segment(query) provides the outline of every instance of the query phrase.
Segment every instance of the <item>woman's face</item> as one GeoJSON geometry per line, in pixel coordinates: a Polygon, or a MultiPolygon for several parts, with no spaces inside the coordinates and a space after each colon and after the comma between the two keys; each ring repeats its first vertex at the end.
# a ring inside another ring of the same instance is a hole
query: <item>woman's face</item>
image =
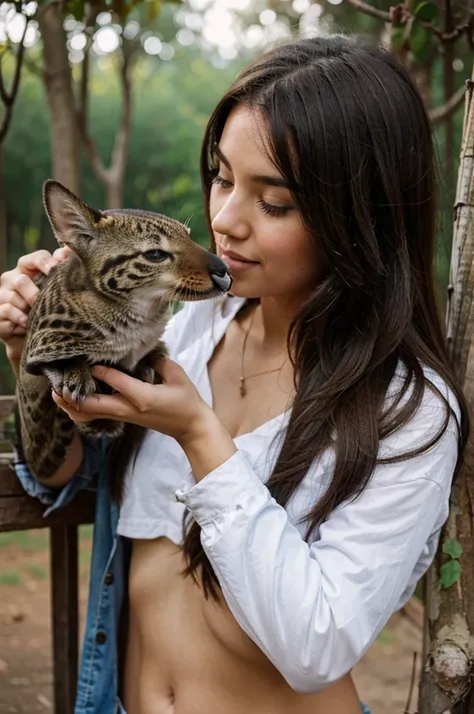
{"type": "Polygon", "coordinates": [[[229,114],[216,154],[218,162],[218,173],[212,185],[210,197],[210,212],[217,253],[228,265],[233,279],[232,294],[239,297],[256,298],[272,297],[291,302],[301,302],[316,285],[318,265],[314,241],[302,224],[300,214],[283,179],[266,154],[261,135],[265,136],[265,126],[261,114],[240,104],[229,114]]]}

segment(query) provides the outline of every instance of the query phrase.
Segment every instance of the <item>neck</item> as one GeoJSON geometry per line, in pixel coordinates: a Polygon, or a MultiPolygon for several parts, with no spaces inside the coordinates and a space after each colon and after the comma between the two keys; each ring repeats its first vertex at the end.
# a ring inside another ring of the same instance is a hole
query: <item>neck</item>
{"type": "Polygon", "coordinates": [[[300,302],[295,303],[283,299],[271,298],[262,298],[256,312],[253,330],[267,348],[274,348],[286,346],[289,328],[292,321],[298,309],[300,302]]]}

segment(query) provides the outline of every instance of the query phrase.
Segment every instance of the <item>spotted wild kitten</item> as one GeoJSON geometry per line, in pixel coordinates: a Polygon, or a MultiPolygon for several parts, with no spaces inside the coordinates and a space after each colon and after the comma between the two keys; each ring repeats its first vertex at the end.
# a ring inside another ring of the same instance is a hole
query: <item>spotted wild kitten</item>
{"type": "MultiPolygon", "coordinates": [[[[161,338],[169,313],[169,302],[176,299],[191,301],[219,296],[229,289],[231,282],[226,266],[220,259],[192,241],[189,229],[180,222],[159,214],[137,210],[113,210],[99,211],[88,206],[59,183],[49,180],[44,185],[43,196],[46,212],[58,241],[72,249],[71,255],[39,280],[40,292],[31,310],[17,385],[17,405],[21,455],[35,476],[44,480],[60,467],[73,436],[75,426],[66,414],[56,407],[51,397],[51,386],[58,394],[69,395],[79,401],[107,386],[91,377],[91,369],[94,364],[109,364],[151,384],[156,376],[152,364],[165,353],[161,338]]],[[[124,434],[124,423],[108,420],[98,420],[78,427],[83,434],[95,437],[106,436],[114,438],[124,434]]]]}

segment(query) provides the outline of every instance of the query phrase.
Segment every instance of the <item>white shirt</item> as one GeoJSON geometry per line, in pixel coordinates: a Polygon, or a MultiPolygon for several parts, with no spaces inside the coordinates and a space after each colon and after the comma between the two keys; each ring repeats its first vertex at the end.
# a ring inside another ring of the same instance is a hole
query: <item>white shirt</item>
{"type": "MultiPolygon", "coordinates": [[[[323,493],[330,480],[334,454],[330,447],[314,464],[286,507],[278,506],[265,485],[278,454],[279,439],[290,411],[235,439],[238,452],[196,484],[187,457],[174,439],[156,432],[147,432],[142,448],[127,476],[117,533],[130,538],[147,539],[165,536],[177,544],[182,544],[182,517],[187,507],[201,527],[201,542],[219,581],[225,599],[236,620],[296,691],[314,694],[339,679],[353,667],[375,639],[395,610],[404,605],[434,557],[440,530],[447,517],[450,488],[458,452],[456,427],[453,417],[442,439],[425,454],[394,464],[377,466],[369,483],[360,496],[337,507],[308,541],[304,540],[305,524],[300,521],[323,493]]],[[[181,364],[207,403],[213,402],[206,364],[244,300],[230,298],[188,304],[169,322],[165,337],[171,358],[181,364]]],[[[426,443],[444,421],[444,405],[428,388],[421,406],[408,424],[381,442],[379,456],[402,453],[426,443]]],[[[425,374],[447,397],[459,417],[458,404],[442,378],[427,368],[425,374]]]]}

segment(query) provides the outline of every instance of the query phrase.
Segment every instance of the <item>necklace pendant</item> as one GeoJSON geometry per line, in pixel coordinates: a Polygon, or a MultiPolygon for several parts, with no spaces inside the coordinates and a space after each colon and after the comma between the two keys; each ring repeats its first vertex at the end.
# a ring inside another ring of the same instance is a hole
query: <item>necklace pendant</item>
{"type": "Polygon", "coordinates": [[[246,394],[245,383],[245,379],[242,375],[240,378],[240,393],[241,397],[244,397],[246,394]]]}

